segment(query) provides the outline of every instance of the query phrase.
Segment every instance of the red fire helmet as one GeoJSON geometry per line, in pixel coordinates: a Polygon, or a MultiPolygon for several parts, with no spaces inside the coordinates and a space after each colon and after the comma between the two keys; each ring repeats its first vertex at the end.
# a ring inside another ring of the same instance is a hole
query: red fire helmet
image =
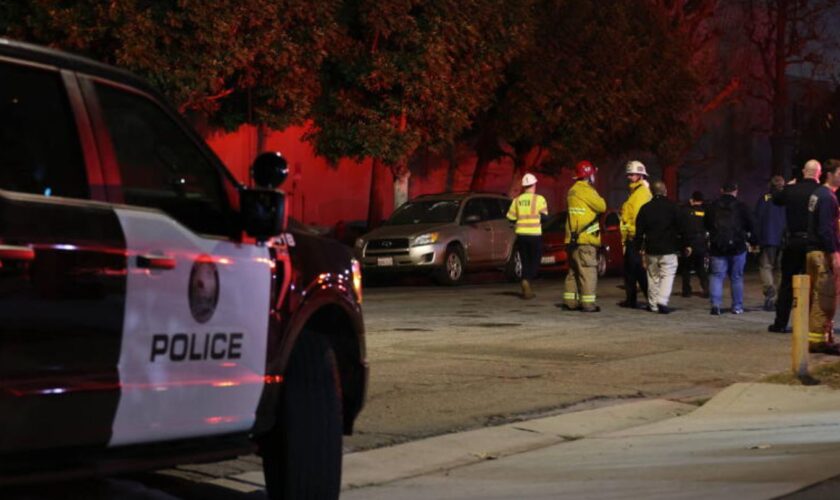
{"type": "Polygon", "coordinates": [[[596,174],[598,169],[590,162],[586,160],[583,160],[578,163],[575,168],[575,172],[574,179],[584,179],[596,174]]]}

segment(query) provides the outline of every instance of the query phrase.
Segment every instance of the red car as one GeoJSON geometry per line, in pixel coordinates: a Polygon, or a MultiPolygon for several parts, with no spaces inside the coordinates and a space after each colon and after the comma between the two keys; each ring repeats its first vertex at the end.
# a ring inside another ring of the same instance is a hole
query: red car
{"type": "MultiPolygon", "coordinates": [[[[617,211],[608,211],[600,216],[601,238],[602,245],[599,250],[598,258],[598,275],[602,276],[608,273],[620,273],[623,265],[623,259],[620,229],[620,219],[617,211]]],[[[543,227],[543,250],[541,262],[541,270],[550,271],[568,271],[568,257],[565,240],[565,234],[567,211],[562,211],[552,216],[543,227]]]]}

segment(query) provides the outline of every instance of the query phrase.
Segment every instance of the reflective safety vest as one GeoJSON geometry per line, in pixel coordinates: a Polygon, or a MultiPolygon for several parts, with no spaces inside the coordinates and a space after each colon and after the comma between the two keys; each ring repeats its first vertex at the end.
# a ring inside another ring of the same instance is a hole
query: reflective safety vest
{"type": "Polygon", "coordinates": [[[510,206],[507,216],[508,219],[516,222],[515,229],[516,234],[525,235],[541,235],[541,224],[540,215],[548,215],[547,202],[543,196],[533,193],[523,193],[515,198],[510,206]]]}

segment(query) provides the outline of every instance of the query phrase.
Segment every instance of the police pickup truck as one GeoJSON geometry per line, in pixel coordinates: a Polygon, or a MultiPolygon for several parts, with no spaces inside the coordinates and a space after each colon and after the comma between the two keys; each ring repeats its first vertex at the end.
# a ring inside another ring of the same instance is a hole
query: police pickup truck
{"type": "Polygon", "coordinates": [[[252,165],[256,187],[241,186],[180,116],[151,87],[129,73],[87,59],[0,38],[0,485],[85,474],[101,474],[226,458],[255,451],[261,454],[270,498],[336,498],[339,493],[343,434],[349,434],[363,403],[367,381],[359,267],[344,247],[287,225],[284,194],[274,189],[286,176],[285,160],[277,153],[264,153],[252,165]]]}

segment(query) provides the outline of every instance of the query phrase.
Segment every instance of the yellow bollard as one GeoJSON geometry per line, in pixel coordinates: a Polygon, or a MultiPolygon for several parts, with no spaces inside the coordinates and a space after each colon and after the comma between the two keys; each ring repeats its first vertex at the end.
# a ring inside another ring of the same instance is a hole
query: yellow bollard
{"type": "Polygon", "coordinates": [[[809,331],[810,276],[806,275],[793,275],[793,296],[792,319],[793,332],[792,337],[792,370],[794,375],[803,380],[810,379],[808,366],[809,358],[809,341],[808,337],[809,331]]]}

